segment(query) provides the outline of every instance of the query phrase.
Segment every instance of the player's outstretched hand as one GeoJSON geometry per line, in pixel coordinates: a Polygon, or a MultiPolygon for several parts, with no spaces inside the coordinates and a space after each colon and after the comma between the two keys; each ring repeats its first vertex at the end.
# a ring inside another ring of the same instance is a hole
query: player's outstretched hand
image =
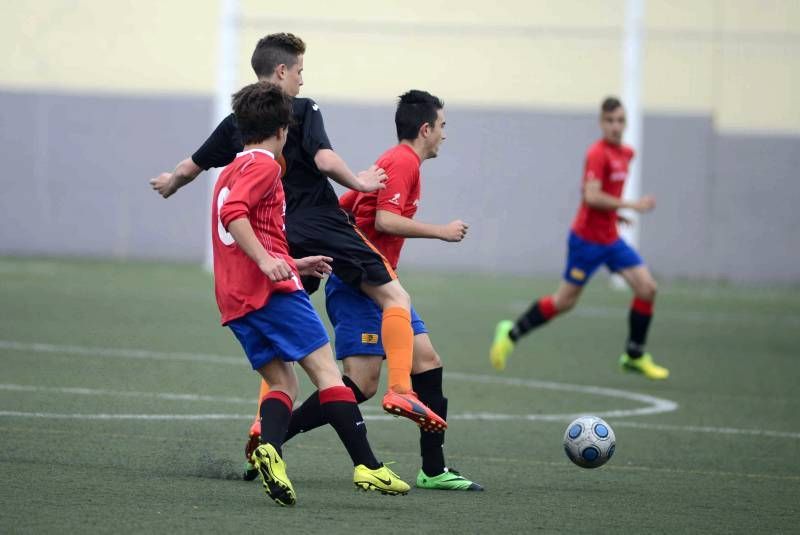
{"type": "Polygon", "coordinates": [[[360,187],[360,191],[366,193],[386,188],[385,183],[388,177],[383,169],[376,166],[377,165],[372,165],[370,168],[359,173],[356,178],[360,187]]]}
{"type": "Polygon", "coordinates": [[[329,263],[333,261],[331,257],[317,255],[296,259],[295,260],[300,275],[305,276],[311,276],[319,278],[324,278],[325,275],[332,273],[332,268],[329,263]]]}
{"type": "Polygon", "coordinates": [[[259,263],[260,270],[273,282],[278,282],[290,279],[293,275],[292,271],[288,263],[281,258],[276,258],[269,256],[266,259],[259,263]]]}
{"type": "Polygon", "coordinates": [[[178,190],[174,183],[173,177],[174,173],[164,172],[158,176],[149,180],[149,183],[153,189],[159,193],[164,198],[168,198],[178,190]]]}
{"type": "Polygon", "coordinates": [[[655,197],[651,195],[646,195],[641,198],[634,204],[633,209],[638,212],[643,213],[648,212],[654,209],[656,204],[655,197]]]}
{"type": "Polygon", "coordinates": [[[443,226],[443,230],[441,236],[441,240],[449,242],[459,242],[463,240],[467,233],[469,225],[460,220],[455,220],[443,226]]]}

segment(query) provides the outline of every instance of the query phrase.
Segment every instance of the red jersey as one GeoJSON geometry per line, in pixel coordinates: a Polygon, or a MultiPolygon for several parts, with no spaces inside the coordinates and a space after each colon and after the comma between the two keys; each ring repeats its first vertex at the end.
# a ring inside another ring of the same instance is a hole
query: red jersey
{"type": "Polygon", "coordinates": [[[214,276],[216,297],[223,325],[232,320],[243,316],[266,305],[272,293],[287,293],[302,289],[296,266],[290,255],[285,233],[284,215],[286,206],[281,178],[281,166],[276,162],[272,153],[258,148],[240,153],[222,172],[215,186],[212,207],[212,240],[214,260],[214,276]],[[283,258],[291,267],[295,275],[291,280],[273,283],[237,245],[227,229],[230,222],[243,217],[248,218],[258,240],[271,256],[283,258]]]}
{"type": "MultiPolygon", "coordinates": [[[[587,151],[584,174],[582,181],[583,185],[590,180],[600,180],[602,192],[621,199],[630,161],[635,157],[633,149],[624,145],[616,145],[603,140],[594,143],[587,151]]],[[[603,244],[610,244],[618,240],[617,217],[617,210],[600,210],[589,207],[586,203],[582,202],[571,229],[581,238],[588,241],[603,244]]]]}
{"type": "Polygon", "coordinates": [[[413,218],[417,211],[420,198],[420,170],[421,160],[410,146],[403,144],[398,144],[381,155],[375,163],[379,167],[383,168],[387,175],[386,188],[372,193],[347,192],[340,200],[340,206],[355,215],[357,225],[384,256],[393,268],[397,267],[405,238],[380,232],[375,229],[375,221],[377,210],[383,210],[397,214],[407,218],[413,218]]]}

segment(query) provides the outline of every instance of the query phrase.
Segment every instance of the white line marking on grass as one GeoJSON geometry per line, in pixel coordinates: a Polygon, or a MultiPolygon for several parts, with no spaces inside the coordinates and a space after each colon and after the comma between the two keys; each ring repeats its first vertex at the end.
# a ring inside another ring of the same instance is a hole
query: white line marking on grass
{"type": "Polygon", "coordinates": [[[102,414],[61,413],[39,412],[5,411],[0,411],[0,416],[53,419],[101,420],[145,420],[164,421],[187,420],[195,421],[198,420],[233,420],[252,419],[254,415],[224,414],[102,414]]]}
{"type": "Polygon", "coordinates": [[[230,357],[217,355],[175,352],[162,352],[145,350],[59,345],[43,343],[34,343],[0,340],[0,349],[6,349],[18,351],[30,351],[38,353],[63,354],[74,354],[110,358],[153,359],[157,360],[198,362],[235,365],[245,367],[248,361],[243,357],[230,357]]]}
{"type": "Polygon", "coordinates": [[[170,393],[152,392],[123,391],[100,389],[65,387],[47,387],[13,384],[0,384],[0,391],[33,392],[52,393],[78,395],[95,396],[130,397],[134,398],[157,399],[176,401],[188,401],[195,402],[199,401],[256,405],[256,397],[249,398],[170,393]]]}
{"type": "MultiPolygon", "coordinates": [[[[596,416],[615,418],[656,414],[675,411],[678,407],[677,403],[673,401],[648,395],[616,389],[594,386],[576,385],[554,382],[483,375],[477,375],[454,372],[447,372],[445,375],[448,380],[452,379],[485,384],[499,384],[507,386],[519,386],[528,388],[581,393],[630,400],[646,404],[645,407],[633,409],[624,409],[595,412],[596,416]]],[[[524,415],[525,419],[532,420],[555,421],[570,420],[586,413],[585,411],[580,413],[558,414],[536,414],[524,415]]],[[[481,415],[493,418],[498,416],[502,418],[508,415],[495,415],[491,413],[474,413],[477,420],[481,415]]]]}
{"type": "Polygon", "coordinates": [[[691,432],[721,434],[742,435],[762,436],[778,438],[785,438],[800,439],[800,432],[790,432],[766,430],[703,426],[686,426],[662,424],[654,424],[624,421],[614,423],[614,427],[624,427],[654,430],[691,432]]]}
{"type": "MultiPolygon", "coordinates": [[[[253,418],[253,414],[227,414],[223,413],[199,414],[92,414],[10,411],[0,411],[0,417],[40,418],[45,419],[99,420],[112,421],[133,420],[154,421],[188,421],[249,420],[253,418]]],[[[800,433],[752,429],[688,426],[653,424],[621,421],[616,421],[613,427],[625,427],[649,430],[736,435],[754,436],[778,438],[800,439],[800,433]]],[[[481,413],[462,413],[448,416],[448,420],[479,421],[518,421],[533,422],[552,421],[545,419],[538,418],[539,415],[516,415],[481,413]]],[[[372,422],[392,421],[399,418],[388,414],[370,414],[364,416],[365,420],[372,422]]]]}
{"type": "MultiPolygon", "coordinates": [[[[611,388],[486,375],[477,375],[454,372],[446,372],[446,378],[451,380],[579,393],[624,399],[646,404],[641,408],[608,410],[594,413],[599,416],[614,419],[656,414],[675,411],[679,405],[673,401],[644,394],[611,388]]],[[[57,353],[76,354],[109,358],[124,358],[198,362],[216,364],[244,366],[244,359],[219,355],[169,352],[129,349],[73,346],[0,340],[0,349],[53,354],[57,353]]],[[[80,395],[104,395],[124,397],[137,397],[178,401],[199,401],[252,404],[254,400],[247,398],[207,396],[172,393],[156,393],[79,388],[62,388],[7,384],[0,384],[0,390],[39,392],[55,392],[80,395]]],[[[0,416],[71,419],[117,420],[199,420],[250,419],[253,415],[223,414],[68,414],[37,412],[0,411],[0,416]]],[[[800,433],[763,430],[697,426],[685,426],[616,421],[615,426],[645,429],[759,436],[800,439],[800,433]]],[[[542,421],[549,422],[568,421],[587,412],[583,411],[563,414],[508,414],[484,412],[469,412],[450,415],[451,420],[478,421],[542,421]]],[[[395,418],[382,414],[371,414],[366,419],[373,421],[387,421],[395,418]]],[[[372,407],[363,407],[367,413],[372,407]]]]}

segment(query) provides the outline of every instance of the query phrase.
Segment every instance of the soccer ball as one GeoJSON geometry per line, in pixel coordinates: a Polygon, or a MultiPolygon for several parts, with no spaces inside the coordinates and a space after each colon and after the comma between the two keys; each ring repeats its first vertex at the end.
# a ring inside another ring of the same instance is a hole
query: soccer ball
{"type": "Polygon", "coordinates": [[[564,449],[567,456],[573,463],[584,468],[596,468],[603,465],[613,456],[615,449],[615,435],[610,426],[601,418],[594,416],[583,416],[576,419],[568,425],[564,435],[564,449]]]}

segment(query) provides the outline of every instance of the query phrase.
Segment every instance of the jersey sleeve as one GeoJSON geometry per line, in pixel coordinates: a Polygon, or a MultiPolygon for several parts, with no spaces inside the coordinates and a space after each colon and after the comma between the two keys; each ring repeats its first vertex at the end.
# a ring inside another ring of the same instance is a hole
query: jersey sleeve
{"type": "Polygon", "coordinates": [[[339,203],[340,207],[347,211],[352,213],[355,207],[356,202],[360,193],[354,190],[349,190],[339,198],[339,203]]]}
{"type": "Polygon", "coordinates": [[[208,138],[202,145],[192,156],[192,160],[202,169],[207,170],[213,167],[224,167],[234,160],[236,156],[243,148],[236,123],[234,114],[230,114],[220,123],[208,138]]]}
{"type": "Polygon", "coordinates": [[[585,183],[592,180],[598,180],[603,181],[606,175],[606,157],[602,150],[593,148],[587,152],[583,181],[585,183]]]}
{"type": "Polygon", "coordinates": [[[377,165],[383,168],[387,175],[386,186],[384,189],[378,190],[376,206],[376,210],[382,210],[402,215],[403,207],[409,196],[417,176],[418,170],[411,162],[403,159],[378,160],[377,165]]]}
{"type": "Polygon", "coordinates": [[[276,181],[280,180],[280,166],[272,163],[253,162],[242,170],[240,174],[231,184],[230,191],[219,212],[219,216],[223,226],[227,229],[230,222],[243,217],[248,217],[251,211],[262,198],[275,188],[276,181]]]}
{"type": "Polygon", "coordinates": [[[302,147],[312,159],[320,149],[333,149],[326,133],[322,115],[318,105],[313,101],[309,99],[304,114],[302,128],[302,147]]]}

